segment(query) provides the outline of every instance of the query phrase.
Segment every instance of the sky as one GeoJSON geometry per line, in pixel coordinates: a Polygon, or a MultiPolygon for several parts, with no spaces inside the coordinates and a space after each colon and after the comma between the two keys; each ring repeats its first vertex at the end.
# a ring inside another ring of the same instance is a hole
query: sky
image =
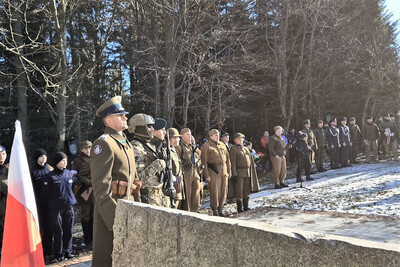
{"type": "MultiPolygon", "coordinates": [[[[386,8],[390,14],[391,12],[392,14],[392,18],[391,18],[393,21],[400,20],[400,6],[400,0],[386,0],[385,3],[386,8]]],[[[397,26],[397,31],[400,32],[400,21],[399,22],[397,26]]],[[[399,44],[400,42],[400,33],[397,38],[398,42],[399,44]]]]}

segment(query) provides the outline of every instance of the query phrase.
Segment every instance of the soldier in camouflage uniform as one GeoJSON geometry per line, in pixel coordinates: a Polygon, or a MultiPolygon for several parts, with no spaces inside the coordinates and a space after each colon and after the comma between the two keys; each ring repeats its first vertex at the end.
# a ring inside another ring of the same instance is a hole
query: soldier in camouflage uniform
{"type": "Polygon", "coordinates": [[[162,189],[163,184],[160,182],[160,178],[166,167],[166,163],[160,152],[153,141],[153,136],[155,120],[149,115],[139,113],[129,119],[128,126],[129,126],[128,131],[134,135],[133,139],[131,142],[133,145],[138,176],[142,182],[141,194],[142,202],[158,206],[168,206],[163,194],[162,189]]]}

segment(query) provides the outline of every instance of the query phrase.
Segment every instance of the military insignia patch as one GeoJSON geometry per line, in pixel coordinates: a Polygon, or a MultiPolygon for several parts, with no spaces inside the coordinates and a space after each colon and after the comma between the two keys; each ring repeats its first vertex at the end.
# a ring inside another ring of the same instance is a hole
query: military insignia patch
{"type": "Polygon", "coordinates": [[[93,152],[93,153],[97,155],[101,153],[102,152],[102,148],[100,144],[99,146],[98,144],[94,147],[93,152]]]}

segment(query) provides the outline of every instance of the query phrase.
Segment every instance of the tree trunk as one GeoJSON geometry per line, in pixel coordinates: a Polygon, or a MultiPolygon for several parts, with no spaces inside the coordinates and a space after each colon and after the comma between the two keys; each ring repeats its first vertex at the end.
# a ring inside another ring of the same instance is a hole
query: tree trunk
{"type": "Polygon", "coordinates": [[[66,1],[58,1],[53,0],[52,6],[55,23],[57,46],[57,54],[59,62],[59,70],[60,74],[59,76],[58,83],[59,87],[57,88],[56,99],[57,114],[58,114],[56,127],[57,133],[57,144],[56,146],[57,150],[62,151],[64,150],[64,143],[66,139],[66,117],[67,83],[67,73],[68,69],[67,64],[66,49],[67,45],[66,28],[66,19],[65,15],[66,9],[66,1]]]}
{"type": "Polygon", "coordinates": [[[175,46],[175,30],[176,26],[175,17],[175,9],[172,7],[175,7],[175,0],[171,0],[170,9],[165,9],[166,14],[165,33],[166,57],[168,66],[167,67],[167,71],[166,88],[164,98],[166,118],[171,128],[173,124],[175,105],[176,83],[176,62],[177,58],[175,46]]]}
{"type": "Polygon", "coordinates": [[[23,36],[22,29],[21,20],[21,16],[22,10],[20,10],[21,6],[18,0],[13,1],[13,6],[16,7],[14,13],[15,17],[12,21],[13,27],[15,31],[14,40],[17,45],[18,53],[19,56],[16,55],[14,58],[14,62],[16,70],[16,84],[18,95],[18,119],[21,124],[23,141],[25,145],[25,147],[29,152],[29,140],[27,135],[28,129],[28,107],[26,91],[27,87],[28,87],[26,74],[23,67],[21,60],[21,54],[24,52],[19,50],[19,47],[22,47],[24,42],[22,36],[23,36]]]}

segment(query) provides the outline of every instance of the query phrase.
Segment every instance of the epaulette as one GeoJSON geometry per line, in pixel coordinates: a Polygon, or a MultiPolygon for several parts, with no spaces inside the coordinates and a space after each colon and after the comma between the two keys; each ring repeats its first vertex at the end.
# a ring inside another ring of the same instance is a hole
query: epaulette
{"type": "Polygon", "coordinates": [[[97,139],[102,140],[106,140],[109,136],[109,134],[104,134],[102,135],[97,139]]]}

